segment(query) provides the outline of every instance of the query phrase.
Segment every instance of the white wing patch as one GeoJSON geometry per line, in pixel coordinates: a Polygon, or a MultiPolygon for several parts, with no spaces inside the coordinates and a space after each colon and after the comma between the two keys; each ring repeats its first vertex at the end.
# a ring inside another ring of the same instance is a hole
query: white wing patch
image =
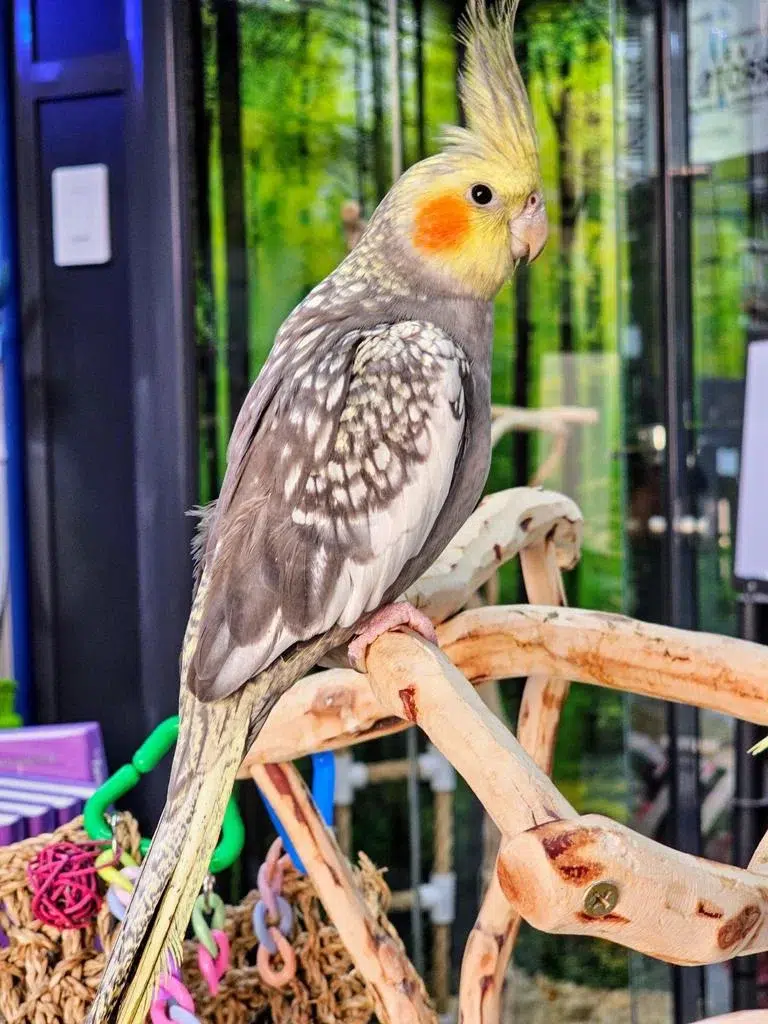
{"type": "Polygon", "coordinates": [[[396,580],[405,564],[421,550],[447,497],[464,428],[464,415],[457,417],[451,407],[463,387],[457,362],[446,363],[444,384],[438,391],[438,399],[419,439],[423,438],[425,461],[403,468],[404,481],[393,500],[384,508],[367,514],[361,524],[369,535],[374,559],[361,565],[348,558],[348,596],[338,620],[341,626],[351,626],[364,614],[375,610],[380,604],[384,595],[396,580]]]}
{"type": "Polygon", "coordinates": [[[467,367],[463,354],[443,332],[426,323],[403,323],[368,333],[358,348],[335,439],[333,459],[307,476],[304,494],[306,509],[300,503],[292,516],[297,522],[297,513],[321,535],[317,551],[317,579],[322,578],[327,557],[326,545],[340,545],[345,551],[321,618],[305,625],[300,637],[305,640],[336,625],[351,626],[366,613],[376,610],[407,562],[418,554],[428,538],[448,494],[464,430],[464,402],[463,379],[467,367]]]}
{"type": "MultiPolygon", "coordinates": [[[[243,679],[251,678],[259,671],[300,639],[286,628],[279,609],[264,630],[259,633],[258,640],[252,644],[232,646],[226,655],[216,681],[217,688],[224,692],[230,692],[241,685],[243,679]],[[253,666],[259,666],[255,672],[253,666]]],[[[216,641],[224,646],[229,644],[230,636],[225,624],[216,641]]]]}

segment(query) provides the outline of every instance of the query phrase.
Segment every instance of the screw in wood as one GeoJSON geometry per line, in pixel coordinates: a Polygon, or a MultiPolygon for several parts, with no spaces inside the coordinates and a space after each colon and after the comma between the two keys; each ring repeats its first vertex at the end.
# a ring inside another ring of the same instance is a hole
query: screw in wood
{"type": "Polygon", "coordinates": [[[619,898],[619,889],[615,882],[608,881],[599,881],[590,886],[585,894],[583,903],[584,911],[591,918],[601,918],[611,913],[617,905],[619,898]]]}

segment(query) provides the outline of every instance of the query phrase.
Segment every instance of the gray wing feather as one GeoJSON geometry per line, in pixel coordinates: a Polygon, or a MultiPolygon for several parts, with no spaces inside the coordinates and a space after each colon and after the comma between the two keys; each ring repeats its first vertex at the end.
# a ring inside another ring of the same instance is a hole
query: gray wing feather
{"type": "Polygon", "coordinates": [[[295,644],[338,626],[349,626],[379,605],[407,562],[419,554],[448,495],[463,435],[466,363],[460,350],[444,332],[424,322],[407,322],[346,334],[324,350],[322,337],[298,334],[283,350],[282,362],[265,366],[267,378],[244,408],[231,441],[227,474],[217,509],[206,520],[204,591],[195,650],[188,661],[187,683],[202,700],[218,699],[232,693],[295,644]]]}

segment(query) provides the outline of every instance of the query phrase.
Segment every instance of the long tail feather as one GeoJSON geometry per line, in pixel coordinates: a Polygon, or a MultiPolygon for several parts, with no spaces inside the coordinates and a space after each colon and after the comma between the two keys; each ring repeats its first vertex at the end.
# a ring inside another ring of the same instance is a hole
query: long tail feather
{"type": "Polygon", "coordinates": [[[143,1024],[157,979],[167,968],[167,951],[180,963],[184,933],[218,839],[225,808],[248,741],[253,699],[247,687],[225,700],[204,705],[187,690],[182,698],[180,729],[166,805],[98,991],[86,1024],[143,1024]]]}

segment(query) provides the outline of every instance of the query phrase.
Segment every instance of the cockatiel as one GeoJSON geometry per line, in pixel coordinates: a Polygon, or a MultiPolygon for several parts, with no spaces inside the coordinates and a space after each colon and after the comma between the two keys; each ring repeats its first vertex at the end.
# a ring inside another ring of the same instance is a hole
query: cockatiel
{"type": "Polygon", "coordinates": [[[490,373],[493,298],[521,260],[534,260],[545,243],[547,228],[533,121],[511,39],[518,0],[498,0],[493,14],[482,0],[470,0],[463,26],[466,59],[460,86],[467,127],[448,130],[442,151],[409,169],[381,202],[358,245],[332,274],[318,285],[285,321],[235,423],[221,495],[205,518],[199,540],[199,578],[181,658],[180,729],[167,803],[88,1020],[90,1024],[143,1022],[157,977],[166,969],[168,950],[178,959],[190,912],[202,885],[238,767],[278,697],[329,651],[349,641],[352,662],[363,665],[366,646],[385,629],[406,623],[434,638],[430,623],[407,604],[391,604],[434,561],[473,509],[481,495],[490,462],[490,373]]]}

